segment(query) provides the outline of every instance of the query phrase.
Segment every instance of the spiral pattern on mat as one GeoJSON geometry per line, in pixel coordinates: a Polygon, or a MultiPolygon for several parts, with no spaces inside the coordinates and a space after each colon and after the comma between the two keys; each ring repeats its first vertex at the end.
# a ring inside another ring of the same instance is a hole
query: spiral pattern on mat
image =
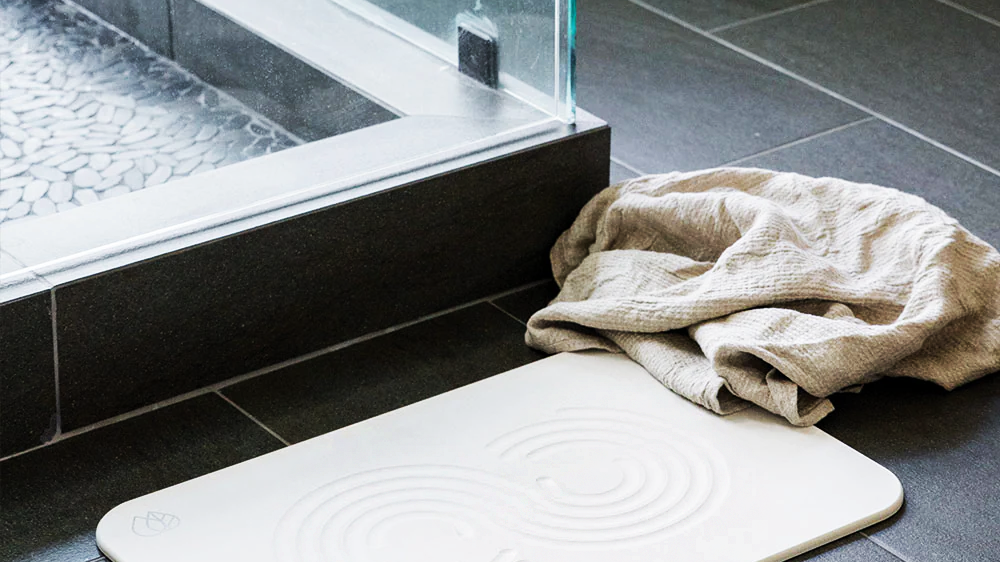
{"type": "Polygon", "coordinates": [[[379,553],[405,525],[423,520],[449,530],[455,541],[474,542],[491,534],[506,537],[512,544],[499,545],[481,562],[515,562],[522,560],[516,545],[538,544],[563,549],[619,548],[653,543],[709,515],[726,493],[729,479],[722,456],[710,446],[676,430],[656,418],[617,410],[593,408],[561,408],[555,417],[513,430],[487,444],[484,451],[497,472],[461,466],[427,464],[387,467],[356,473],[319,487],[298,500],[282,517],[275,534],[276,555],[281,562],[359,561],[380,559],[379,553]],[[600,470],[602,478],[594,478],[595,470],[600,470]],[[603,483],[593,490],[595,480],[603,483]]]}

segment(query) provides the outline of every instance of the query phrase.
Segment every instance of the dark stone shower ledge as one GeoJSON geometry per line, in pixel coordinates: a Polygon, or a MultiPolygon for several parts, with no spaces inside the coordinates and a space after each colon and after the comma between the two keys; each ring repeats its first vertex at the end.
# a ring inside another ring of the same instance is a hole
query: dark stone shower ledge
{"type": "MultiPolygon", "coordinates": [[[[581,111],[575,125],[565,125],[510,97],[441,68],[441,61],[387,34],[379,53],[391,52],[399,73],[413,87],[404,92],[361,72],[363,65],[346,68],[340,77],[404,115],[393,120],[52,215],[2,225],[0,260],[0,388],[0,458],[29,448],[62,433],[394,325],[547,277],[549,247],[590,197],[608,184],[610,131],[605,123],[581,111]]],[[[315,0],[316,18],[301,29],[268,18],[277,5],[216,0],[173,0],[175,7],[186,2],[194,19],[209,5],[225,10],[227,18],[264,17],[266,26],[248,26],[284,46],[296,35],[318,34],[334,21],[343,52],[302,38],[298,53],[313,68],[333,68],[346,57],[355,62],[365,55],[352,38],[370,28],[355,16],[343,13],[330,2],[315,0]]]]}

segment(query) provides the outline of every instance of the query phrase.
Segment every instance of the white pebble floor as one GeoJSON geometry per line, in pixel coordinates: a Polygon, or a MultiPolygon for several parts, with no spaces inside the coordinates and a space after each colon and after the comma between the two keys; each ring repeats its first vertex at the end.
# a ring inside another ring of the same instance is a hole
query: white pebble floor
{"type": "Polygon", "coordinates": [[[70,4],[55,0],[43,4],[21,0],[0,1],[0,223],[60,212],[301,144],[295,136],[159,55],[70,4]]]}

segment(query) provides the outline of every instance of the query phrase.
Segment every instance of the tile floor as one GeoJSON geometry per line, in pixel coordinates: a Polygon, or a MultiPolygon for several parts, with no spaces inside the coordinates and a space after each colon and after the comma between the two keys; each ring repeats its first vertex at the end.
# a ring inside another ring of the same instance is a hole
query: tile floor
{"type": "MultiPolygon", "coordinates": [[[[608,120],[614,129],[612,178],[733,163],[875,182],[919,194],[948,211],[981,238],[1000,247],[1000,80],[1000,12],[992,0],[824,0],[799,3],[794,0],[579,0],[579,99],[582,106],[608,120]]],[[[482,302],[285,368],[214,389],[202,395],[68,437],[46,447],[0,461],[0,561],[99,561],[92,533],[101,514],[121,501],[538,359],[541,355],[523,346],[523,321],[555,294],[554,284],[543,283],[489,302],[482,302]]],[[[914,381],[883,381],[835,400],[836,410],[820,427],[896,472],[908,493],[904,509],[889,521],[797,559],[829,562],[870,561],[996,561],[1000,553],[1000,376],[993,375],[952,392],[914,381]]]]}

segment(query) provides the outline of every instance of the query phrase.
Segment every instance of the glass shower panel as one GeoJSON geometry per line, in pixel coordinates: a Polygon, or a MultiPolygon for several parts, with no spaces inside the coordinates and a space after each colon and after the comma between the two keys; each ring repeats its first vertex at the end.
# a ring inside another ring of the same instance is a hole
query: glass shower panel
{"type": "MultiPolygon", "coordinates": [[[[0,223],[45,216],[150,188],[314,141],[393,120],[398,116],[289,56],[282,66],[286,79],[276,80],[279,71],[266,78],[242,70],[230,57],[194,57],[188,52],[206,49],[208,42],[197,38],[176,42],[162,54],[74,4],[60,1],[11,0],[0,3],[0,188],[0,223]]],[[[202,28],[178,31],[185,36],[200,34],[209,26],[245,49],[243,59],[256,65],[283,54],[259,48],[264,41],[195,2],[176,2],[173,19],[200,18],[202,28]]]]}
{"type": "Polygon", "coordinates": [[[575,119],[575,94],[572,80],[575,30],[575,0],[330,0],[344,6],[456,66],[460,64],[460,29],[469,28],[495,42],[499,72],[499,88],[570,124],[575,119]]]}
{"type": "Polygon", "coordinates": [[[0,289],[31,272],[83,271],[109,256],[149,255],[168,241],[203,240],[282,213],[306,212],[351,189],[363,188],[560,129],[574,123],[573,54],[576,0],[33,0],[1,0],[0,5],[0,251],[10,258],[0,272],[0,289]]]}

